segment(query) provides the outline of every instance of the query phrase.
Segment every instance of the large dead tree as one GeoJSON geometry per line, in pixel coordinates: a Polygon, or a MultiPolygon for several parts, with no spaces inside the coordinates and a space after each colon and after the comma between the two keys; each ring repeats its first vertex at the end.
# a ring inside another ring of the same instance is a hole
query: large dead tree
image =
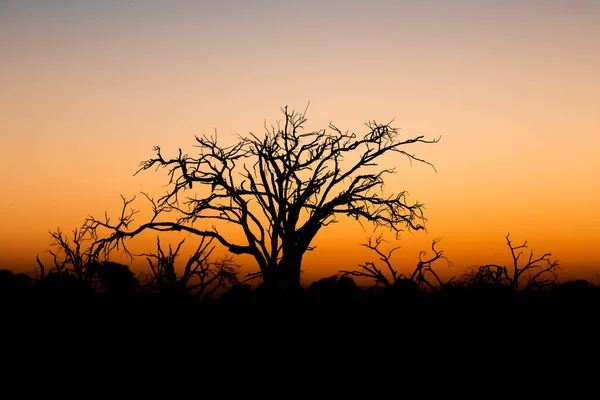
{"type": "Polygon", "coordinates": [[[310,245],[321,228],[336,221],[338,216],[346,216],[388,228],[395,232],[424,229],[423,205],[418,202],[408,204],[406,191],[388,195],[383,194],[384,177],[395,172],[395,168],[377,168],[377,161],[386,156],[405,156],[408,160],[433,165],[405,150],[416,143],[436,144],[440,138],[428,140],[421,136],[402,139],[397,128],[372,121],[365,124],[368,130],[361,138],[353,133],[343,132],[331,123],[328,128],[305,133],[306,112],[289,111],[285,106],[283,121],[271,127],[260,137],[252,133],[230,146],[220,146],[216,135],[196,137],[197,156],[191,156],[180,150],[174,158],[165,158],[160,146],[155,147],[156,156],[143,162],[137,173],[154,168],[166,168],[169,177],[168,192],[156,201],[146,194],[154,209],[154,218],[136,228],[130,227],[131,220],[124,213],[115,224],[90,217],[88,223],[91,228],[110,228],[110,234],[97,242],[98,248],[111,249],[121,246],[126,249],[124,241],[148,229],[160,231],[181,231],[204,237],[214,238],[234,254],[250,254],[256,262],[265,288],[300,288],[302,257],[315,247],[310,245]],[[239,227],[241,236],[223,234],[217,225],[220,221],[239,227]],[[206,189],[204,195],[183,196],[198,187],[206,189]],[[172,220],[163,220],[168,213],[172,220]]]}

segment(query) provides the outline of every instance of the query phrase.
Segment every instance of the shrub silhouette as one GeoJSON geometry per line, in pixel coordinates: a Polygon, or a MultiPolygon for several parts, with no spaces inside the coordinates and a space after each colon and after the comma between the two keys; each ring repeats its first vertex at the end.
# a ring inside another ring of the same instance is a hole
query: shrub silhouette
{"type": "Polygon", "coordinates": [[[572,303],[576,302],[580,304],[583,303],[588,303],[592,304],[598,300],[597,298],[598,290],[587,280],[578,279],[559,283],[551,289],[549,294],[554,300],[554,302],[559,301],[564,303],[566,301],[572,303]]]}
{"type": "Polygon", "coordinates": [[[421,293],[421,290],[418,283],[414,280],[409,278],[399,278],[386,290],[386,294],[395,298],[404,299],[414,299],[420,297],[421,293]]]}
{"type": "Polygon", "coordinates": [[[247,283],[241,283],[228,288],[225,292],[220,295],[219,301],[223,304],[229,307],[252,306],[257,306],[256,294],[253,289],[251,285],[247,283]]]}
{"type": "Polygon", "coordinates": [[[323,278],[310,284],[308,289],[311,299],[318,304],[342,304],[351,306],[357,302],[361,293],[361,289],[351,277],[340,275],[334,275],[329,277],[323,278]]]}
{"type": "Polygon", "coordinates": [[[15,301],[21,301],[22,297],[30,295],[33,287],[32,279],[27,275],[23,273],[15,274],[12,270],[4,269],[0,269],[0,297],[13,297],[17,296],[20,298],[15,301]]]}
{"type": "Polygon", "coordinates": [[[16,276],[12,270],[4,269],[0,269],[0,291],[4,292],[13,291],[16,287],[16,276]]]}
{"type": "Polygon", "coordinates": [[[36,299],[37,302],[44,302],[47,300],[62,300],[79,301],[91,299],[95,292],[90,281],[80,279],[72,273],[55,271],[47,274],[43,280],[39,280],[36,284],[36,293],[39,295],[36,299]]]}
{"type": "Polygon", "coordinates": [[[90,280],[96,278],[100,284],[101,288],[105,290],[106,293],[113,294],[122,294],[134,292],[137,286],[137,280],[134,273],[126,265],[110,261],[104,261],[100,262],[92,262],[86,266],[87,272],[90,280]]]}

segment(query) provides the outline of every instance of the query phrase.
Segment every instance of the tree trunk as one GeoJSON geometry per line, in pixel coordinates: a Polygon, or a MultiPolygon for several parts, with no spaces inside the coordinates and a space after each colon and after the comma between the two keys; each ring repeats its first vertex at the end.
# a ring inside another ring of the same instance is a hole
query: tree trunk
{"type": "Polygon", "coordinates": [[[263,282],[262,286],[264,290],[268,293],[273,293],[281,290],[282,284],[283,284],[283,280],[280,275],[279,266],[275,265],[273,266],[269,266],[262,271],[262,276],[263,282]]]}
{"type": "Polygon", "coordinates": [[[270,267],[264,270],[262,275],[263,279],[263,288],[269,292],[276,293],[298,291],[301,287],[301,268],[302,254],[295,254],[292,256],[288,255],[283,257],[278,264],[270,267]]]}
{"type": "Polygon", "coordinates": [[[301,271],[300,267],[301,263],[299,259],[294,259],[284,266],[283,272],[285,273],[285,286],[288,291],[295,291],[301,289],[301,280],[300,282],[301,275],[301,271]]]}

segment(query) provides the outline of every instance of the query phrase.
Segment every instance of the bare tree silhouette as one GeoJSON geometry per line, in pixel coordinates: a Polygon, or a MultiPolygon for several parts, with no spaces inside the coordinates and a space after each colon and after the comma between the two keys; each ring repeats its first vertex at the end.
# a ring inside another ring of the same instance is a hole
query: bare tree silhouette
{"type": "Polygon", "coordinates": [[[152,273],[150,285],[155,288],[161,293],[193,293],[197,298],[208,299],[219,290],[238,283],[239,266],[233,263],[233,259],[229,257],[212,261],[210,257],[216,246],[211,246],[215,238],[203,237],[194,253],[190,256],[185,264],[182,274],[178,275],[176,271],[175,263],[185,239],[181,240],[175,249],[170,245],[167,254],[162,248],[160,239],[157,235],[157,249],[155,253],[146,253],[140,254],[146,257],[152,273]]]}
{"type": "Polygon", "coordinates": [[[441,259],[445,260],[449,266],[452,265],[443,252],[435,247],[441,239],[433,239],[431,248],[434,254],[430,257],[426,259],[427,251],[421,251],[419,255],[419,260],[413,271],[409,274],[399,273],[397,269],[392,265],[391,260],[394,252],[400,248],[400,246],[394,247],[386,253],[380,248],[381,244],[385,241],[382,235],[368,238],[366,243],[360,245],[372,250],[378,255],[385,266],[383,270],[377,266],[375,262],[369,261],[358,265],[360,268],[356,270],[344,270],[340,271],[343,275],[350,276],[368,278],[374,280],[376,286],[382,286],[388,290],[400,287],[413,287],[420,290],[424,288],[432,290],[436,290],[452,282],[454,276],[447,281],[443,281],[436,272],[432,266],[433,263],[441,259]]]}
{"type": "MultiPolygon", "coordinates": [[[[397,128],[373,121],[366,123],[368,131],[364,136],[342,131],[332,124],[325,130],[303,132],[306,110],[302,113],[291,111],[286,107],[281,109],[285,121],[267,129],[263,137],[250,133],[248,137],[240,137],[236,144],[226,147],[219,145],[217,135],[196,137],[197,157],[192,157],[180,150],[175,158],[164,158],[160,145],[155,147],[156,156],[143,162],[137,173],[154,168],[167,168],[170,190],[155,202],[147,193],[155,214],[150,221],[135,228],[129,228],[134,210],[121,216],[116,223],[91,217],[86,222],[90,229],[106,228],[110,233],[96,242],[97,247],[109,251],[120,246],[130,255],[124,241],[148,229],[160,231],[179,231],[216,239],[233,254],[251,255],[257,263],[264,288],[273,289],[299,289],[301,285],[301,265],[304,254],[314,248],[311,243],[321,228],[335,222],[338,216],[343,215],[389,228],[397,234],[405,229],[414,230],[424,229],[423,205],[418,202],[409,204],[405,190],[388,196],[382,194],[384,177],[396,170],[376,168],[378,160],[389,154],[403,155],[409,160],[433,165],[404,150],[415,143],[436,144],[440,139],[427,140],[420,136],[401,140],[397,128]],[[238,242],[217,227],[216,222],[236,226],[246,241],[238,242]],[[210,191],[207,195],[182,198],[184,193],[197,185],[210,191]],[[178,214],[169,220],[158,220],[168,213],[178,214]],[[207,223],[197,227],[200,222],[207,223]]],[[[134,199],[124,201],[124,209],[134,199]]]]}
{"type": "Polygon", "coordinates": [[[98,238],[96,229],[89,229],[85,224],[79,229],[73,230],[71,240],[59,227],[54,231],[48,232],[52,238],[51,246],[57,250],[50,249],[46,251],[52,256],[52,266],[48,269],[37,254],[36,258],[40,271],[38,280],[42,282],[47,281],[45,285],[58,287],[62,285],[101,289],[111,293],[130,291],[134,290],[137,282],[134,273],[125,265],[110,261],[108,252],[102,252],[95,244],[98,238]]]}
{"type": "Polygon", "coordinates": [[[466,276],[467,283],[475,286],[480,285],[493,285],[511,288],[513,290],[530,290],[541,289],[555,286],[558,282],[558,275],[559,263],[550,259],[552,253],[546,253],[538,258],[534,258],[534,252],[530,251],[529,257],[524,265],[519,266],[519,260],[524,251],[520,249],[527,249],[527,239],[522,245],[514,246],[510,239],[510,232],[505,237],[512,256],[513,265],[509,267],[496,264],[488,264],[480,266],[472,266],[466,276]]]}
{"type": "Polygon", "coordinates": [[[59,227],[54,231],[48,232],[52,238],[51,247],[57,248],[57,250],[47,250],[53,259],[53,266],[48,270],[37,254],[36,258],[40,270],[40,280],[45,279],[47,273],[62,275],[72,275],[81,281],[88,281],[93,278],[88,272],[88,267],[91,263],[99,261],[99,252],[95,251],[94,243],[97,238],[94,231],[88,230],[85,226],[80,229],[75,229],[71,240],[59,227]]]}

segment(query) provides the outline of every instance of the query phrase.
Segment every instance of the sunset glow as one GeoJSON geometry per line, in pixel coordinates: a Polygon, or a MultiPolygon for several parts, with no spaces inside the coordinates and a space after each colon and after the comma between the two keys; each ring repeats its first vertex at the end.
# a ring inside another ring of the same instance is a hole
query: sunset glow
{"type": "MultiPolygon", "coordinates": [[[[306,130],[320,130],[332,123],[342,130],[365,134],[367,121],[387,122],[391,120],[406,138],[422,135],[429,139],[441,137],[439,144],[417,144],[405,150],[432,163],[436,169],[400,158],[384,159],[381,166],[396,167],[397,173],[388,177],[385,188],[390,194],[408,190],[409,200],[426,204],[427,232],[405,233],[398,242],[388,235],[389,247],[403,246],[396,256],[400,269],[412,267],[436,237],[453,266],[439,265],[442,276],[461,275],[469,265],[511,262],[506,233],[518,244],[527,243],[537,256],[550,252],[560,262],[562,279],[600,277],[597,243],[600,239],[600,159],[596,153],[600,146],[600,2],[591,0],[513,1],[373,1],[111,0],[5,0],[0,2],[0,160],[0,267],[29,272],[36,268],[36,255],[48,260],[49,232],[59,227],[66,233],[80,227],[87,216],[119,215],[122,198],[137,195],[136,206],[142,209],[135,222],[143,222],[149,207],[139,192],[163,195],[168,178],[164,171],[145,171],[134,176],[141,162],[153,156],[153,146],[160,145],[166,157],[176,156],[179,147],[193,155],[194,136],[217,132],[223,144],[235,143],[237,135],[262,134],[265,126],[281,120],[280,106],[303,111],[308,103],[306,130]]],[[[360,245],[373,233],[368,225],[342,218],[316,235],[316,249],[304,258],[303,269],[307,281],[379,258],[360,245]]],[[[156,232],[150,232],[131,243],[140,252],[156,250],[156,232]]],[[[249,272],[257,269],[250,258],[236,258],[249,272]]],[[[190,252],[198,244],[198,238],[187,238],[190,252]]],[[[165,236],[165,242],[177,243],[180,236],[165,236]]],[[[147,262],[141,257],[134,265],[144,268],[147,262]]]]}

